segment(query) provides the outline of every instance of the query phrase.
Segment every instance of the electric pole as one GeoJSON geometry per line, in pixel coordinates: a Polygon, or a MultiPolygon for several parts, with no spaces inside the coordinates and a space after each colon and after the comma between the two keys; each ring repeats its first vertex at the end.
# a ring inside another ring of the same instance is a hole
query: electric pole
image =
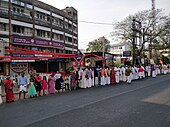
{"type": "MultiPolygon", "coordinates": [[[[155,11],[155,0],[151,0],[152,4],[152,21],[153,25],[152,34],[154,34],[153,33],[155,29],[155,14],[156,16],[155,11]]],[[[152,35],[151,34],[150,40],[149,51],[150,59],[152,59],[152,47],[153,35],[152,35]]]]}

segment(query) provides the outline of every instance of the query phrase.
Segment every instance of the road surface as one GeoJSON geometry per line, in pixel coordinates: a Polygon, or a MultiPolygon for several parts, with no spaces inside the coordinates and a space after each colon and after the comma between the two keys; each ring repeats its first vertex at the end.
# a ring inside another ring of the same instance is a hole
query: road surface
{"type": "Polygon", "coordinates": [[[132,84],[123,83],[114,85],[95,87],[88,89],[84,89],[72,92],[68,92],[60,94],[50,95],[42,97],[38,97],[34,99],[30,99],[20,100],[13,103],[0,105],[0,127],[170,127],[170,75],[161,75],[154,78],[150,78],[144,79],[137,81],[133,81],[132,84]]]}

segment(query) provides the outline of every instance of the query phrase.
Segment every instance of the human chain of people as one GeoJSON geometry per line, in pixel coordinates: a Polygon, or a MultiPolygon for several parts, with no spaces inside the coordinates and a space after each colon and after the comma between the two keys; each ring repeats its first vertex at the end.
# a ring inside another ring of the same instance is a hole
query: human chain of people
{"type": "Polygon", "coordinates": [[[34,98],[39,96],[43,96],[49,94],[61,93],[62,92],[71,91],[79,89],[83,89],[98,86],[113,85],[118,84],[122,82],[127,82],[127,84],[131,84],[132,81],[137,80],[143,79],[147,77],[150,77],[155,78],[157,75],[162,74],[166,74],[170,73],[170,66],[168,65],[150,65],[146,66],[142,65],[133,65],[129,66],[125,66],[117,67],[119,66],[101,67],[79,67],[75,70],[71,72],[64,73],[64,74],[57,71],[54,75],[54,73],[46,75],[37,73],[30,73],[29,75],[25,75],[25,72],[20,75],[14,78],[15,77],[5,76],[1,77],[0,94],[0,103],[2,103],[3,102],[2,97],[2,87],[5,87],[4,91],[7,104],[15,101],[16,96],[18,96],[18,99],[26,99],[26,93],[30,98],[34,98]],[[18,90],[18,94],[14,94],[14,86],[18,87],[17,92],[18,90]],[[23,92],[23,96],[22,98],[22,94],[23,92]]]}

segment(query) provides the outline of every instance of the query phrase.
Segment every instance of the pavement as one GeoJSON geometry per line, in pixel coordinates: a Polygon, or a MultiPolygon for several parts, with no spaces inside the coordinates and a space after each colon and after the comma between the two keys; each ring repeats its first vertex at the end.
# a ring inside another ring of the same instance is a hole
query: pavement
{"type": "Polygon", "coordinates": [[[14,102],[9,104],[5,103],[0,106],[0,127],[52,127],[170,127],[170,108],[169,104],[170,100],[170,75],[161,75],[154,78],[150,78],[144,79],[137,81],[133,81],[132,84],[123,83],[114,85],[95,87],[88,89],[80,90],[71,92],[67,92],[60,94],[50,95],[42,97],[38,97],[33,99],[27,99],[14,102]]]}

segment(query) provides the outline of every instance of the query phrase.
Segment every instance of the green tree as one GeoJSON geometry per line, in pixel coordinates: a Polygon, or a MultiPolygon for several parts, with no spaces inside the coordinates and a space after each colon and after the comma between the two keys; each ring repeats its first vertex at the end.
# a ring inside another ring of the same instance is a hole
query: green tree
{"type": "Polygon", "coordinates": [[[110,41],[104,37],[101,37],[93,41],[89,42],[88,47],[86,50],[86,51],[95,52],[102,52],[104,47],[105,51],[105,52],[109,51],[111,46],[110,45],[110,41]]]}
{"type": "MultiPolygon", "coordinates": [[[[120,22],[115,23],[114,28],[115,29],[112,33],[112,36],[117,39],[121,42],[130,42],[132,43],[133,36],[132,35],[132,20],[134,19],[141,22],[141,26],[136,23],[136,27],[139,31],[140,32],[135,34],[141,38],[145,38],[143,39],[138,39],[138,42],[136,46],[138,49],[140,54],[139,54],[140,56],[145,46],[145,50],[148,47],[150,42],[154,43],[156,42],[160,42],[160,39],[166,36],[167,34],[167,28],[169,25],[170,16],[168,15],[164,15],[161,9],[157,9],[156,11],[155,9],[155,16],[153,19],[153,15],[152,10],[146,10],[135,13],[137,14],[131,15],[130,15],[120,22]]],[[[165,42],[164,40],[164,42],[162,41],[164,44],[165,42]]]]}

